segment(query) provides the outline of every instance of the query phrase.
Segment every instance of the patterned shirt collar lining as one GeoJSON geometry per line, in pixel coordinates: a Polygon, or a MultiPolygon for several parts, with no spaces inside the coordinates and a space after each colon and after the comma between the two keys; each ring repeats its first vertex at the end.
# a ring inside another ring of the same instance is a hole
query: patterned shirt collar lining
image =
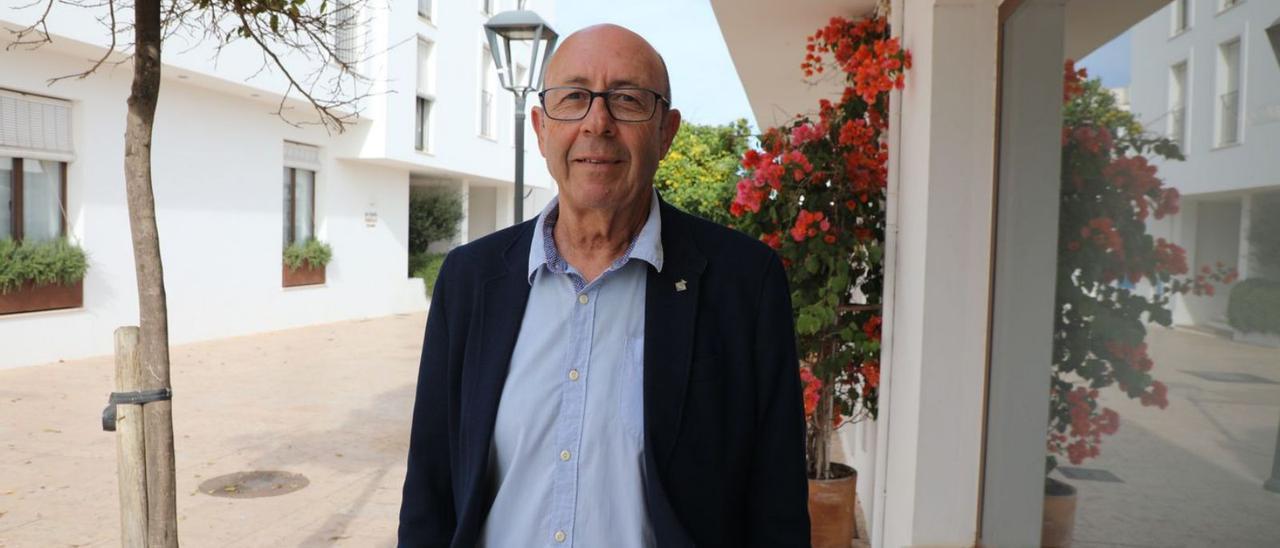
{"type": "MultiPolygon", "coordinates": [[[[555,245],[553,230],[559,214],[558,196],[552,198],[540,215],[535,226],[535,236],[540,236],[542,245],[531,245],[528,267],[528,282],[532,284],[539,269],[545,266],[549,272],[559,274],[574,273],[575,287],[579,292],[586,286],[579,281],[581,278],[563,258],[559,253],[555,245]]],[[[620,269],[632,258],[647,261],[661,273],[663,262],[663,253],[661,241],[661,218],[659,209],[657,192],[653,189],[648,218],[638,234],[633,238],[625,252],[606,270],[605,274],[620,269]]]]}

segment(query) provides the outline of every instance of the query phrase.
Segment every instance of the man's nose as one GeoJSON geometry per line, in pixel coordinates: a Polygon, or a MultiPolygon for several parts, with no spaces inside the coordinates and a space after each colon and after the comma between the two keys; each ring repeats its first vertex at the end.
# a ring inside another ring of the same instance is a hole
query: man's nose
{"type": "Polygon", "coordinates": [[[586,116],[582,121],[582,130],[592,134],[603,135],[609,135],[613,134],[616,128],[616,124],[608,110],[606,99],[604,96],[593,97],[586,116]],[[599,101],[598,105],[596,102],[597,98],[599,101]]]}

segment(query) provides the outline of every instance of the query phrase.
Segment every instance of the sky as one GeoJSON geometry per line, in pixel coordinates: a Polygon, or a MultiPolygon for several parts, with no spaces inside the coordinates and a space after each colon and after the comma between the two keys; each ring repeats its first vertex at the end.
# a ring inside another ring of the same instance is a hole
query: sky
{"type": "Polygon", "coordinates": [[[1128,87],[1130,78],[1131,40],[1132,30],[1128,30],[1084,58],[1078,65],[1085,67],[1090,77],[1100,77],[1105,88],[1128,87]]]}
{"type": "MultiPolygon", "coordinates": [[[[674,104],[682,113],[684,120],[700,124],[725,124],[744,117],[758,130],[744,90],[738,77],[708,0],[648,0],[628,2],[608,2],[600,0],[556,0],[553,28],[563,37],[581,28],[598,23],[615,23],[631,29],[648,39],[665,59],[671,75],[674,104]]],[[[1105,87],[1123,87],[1129,84],[1131,31],[1127,31],[1080,61],[1079,65],[1086,67],[1091,77],[1101,77],[1105,87]]]]}
{"type": "Polygon", "coordinates": [[[647,39],[663,57],[668,66],[672,83],[673,106],[680,110],[685,121],[700,124],[727,124],[739,118],[745,118],[756,127],[745,92],[738,77],[708,0],[648,0],[628,2],[607,2],[599,0],[556,0],[555,13],[552,18],[553,28],[563,37],[581,28],[600,23],[614,23],[631,29],[647,39]]]}

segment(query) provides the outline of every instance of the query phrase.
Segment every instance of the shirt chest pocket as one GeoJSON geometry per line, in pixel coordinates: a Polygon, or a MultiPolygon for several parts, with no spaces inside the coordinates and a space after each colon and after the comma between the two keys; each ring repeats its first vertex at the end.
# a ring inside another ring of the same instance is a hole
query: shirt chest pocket
{"type": "Polygon", "coordinates": [[[643,396],[644,392],[643,357],[643,337],[628,337],[625,341],[619,370],[615,378],[617,384],[614,391],[617,396],[617,413],[623,428],[627,434],[638,440],[643,440],[644,422],[643,396]]]}

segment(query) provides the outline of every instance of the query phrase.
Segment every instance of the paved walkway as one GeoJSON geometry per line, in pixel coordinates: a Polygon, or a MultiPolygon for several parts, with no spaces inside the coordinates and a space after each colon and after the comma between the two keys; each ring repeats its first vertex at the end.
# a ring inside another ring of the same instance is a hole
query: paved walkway
{"type": "MultiPolygon", "coordinates": [[[[425,313],[318,326],[180,346],[172,349],[179,533],[184,547],[324,546],[393,546],[405,464],[408,430],[425,313]],[[281,470],[305,475],[311,483],[300,491],[277,497],[238,499],[212,497],[196,490],[204,479],[246,470],[281,470]]],[[[0,371],[0,547],[119,546],[115,435],[100,430],[100,414],[113,384],[113,362],[110,356],[0,371]]]]}
{"type": "Polygon", "coordinates": [[[1077,548],[1132,547],[1170,548],[1183,547],[1259,548],[1280,546],[1280,495],[1261,488],[1270,475],[1280,417],[1280,384],[1229,382],[1207,380],[1193,373],[1243,373],[1280,383],[1280,350],[1236,343],[1221,338],[1184,330],[1170,330],[1154,327],[1147,340],[1155,366],[1152,374],[1169,386],[1168,408],[1143,407],[1112,388],[1101,391],[1103,404],[1114,408],[1122,419],[1117,434],[1103,439],[1100,457],[1085,462],[1080,467],[1110,471],[1121,483],[1065,479],[1079,490],[1075,535],[1077,548]]]}
{"type": "MultiPolygon", "coordinates": [[[[424,313],[325,325],[181,346],[173,349],[179,530],[183,545],[191,547],[324,546],[393,546],[424,313]],[[248,470],[281,470],[305,475],[311,483],[300,491],[277,497],[232,500],[198,492],[202,480],[248,470]]],[[[1080,489],[1076,547],[1280,546],[1280,495],[1260,488],[1269,473],[1280,417],[1280,384],[1225,383],[1202,379],[1191,372],[1249,373],[1280,383],[1280,350],[1248,346],[1186,331],[1155,331],[1149,340],[1158,378],[1170,384],[1170,407],[1163,411],[1108,393],[1105,401],[1122,415],[1120,432],[1104,440],[1101,457],[1082,466],[1112,472],[1122,483],[1068,480],[1080,489]]],[[[111,357],[0,371],[0,547],[120,546],[114,435],[100,431],[100,414],[114,381],[111,357]]]]}

